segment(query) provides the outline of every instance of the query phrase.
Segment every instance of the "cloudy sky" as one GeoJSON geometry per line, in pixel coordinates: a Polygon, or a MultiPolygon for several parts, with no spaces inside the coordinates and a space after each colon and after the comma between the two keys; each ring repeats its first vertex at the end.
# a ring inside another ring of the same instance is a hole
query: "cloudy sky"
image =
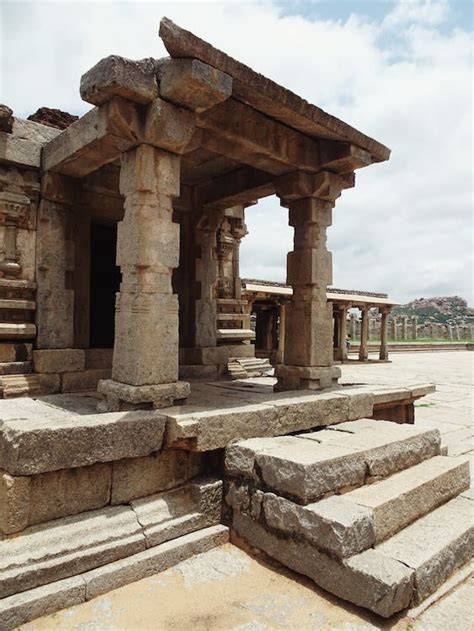
{"type": "MultiPolygon", "coordinates": [[[[55,107],[81,115],[90,107],[79,99],[79,77],[101,58],[113,53],[136,59],[166,54],[157,33],[160,18],[165,15],[228,53],[392,148],[391,161],[358,172],[356,189],[345,191],[336,206],[328,240],[334,263],[333,286],[384,291],[403,303],[416,297],[460,294],[473,304],[472,243],[473,125],[472,56],[473,14],[470,0],[314,0],[234,2],[29,2],[0,0],[1,37],[0,54],[0,101],[11,106],[17,116],[25,117],[41,106],[55,107]]],[[[285,281],[286,252],[291,249],[292,231],[287,224],[287,213],[273,197],[247,210],[248,235],[242,244],[242,276],[285,281]]]]}

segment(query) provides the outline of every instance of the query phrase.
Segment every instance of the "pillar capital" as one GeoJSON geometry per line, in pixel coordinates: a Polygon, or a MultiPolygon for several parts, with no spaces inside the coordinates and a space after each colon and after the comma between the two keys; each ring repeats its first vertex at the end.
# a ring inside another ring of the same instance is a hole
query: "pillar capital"
{"type": "Polygon", "coordinates": [[[278,178],[276,182],[276,191],[281,200],[283,205],[287,205],[296,200],[308,198],[315,198],[329,202],[334,205],[335,200],[340,196],[342,189],[354,187],[355,181],[355,177],[353,173],[342,175],[337,175],[327,171],[321,171],[317,173],[308,173],[301,171],[296,171],[284,175],[278,178]]]}

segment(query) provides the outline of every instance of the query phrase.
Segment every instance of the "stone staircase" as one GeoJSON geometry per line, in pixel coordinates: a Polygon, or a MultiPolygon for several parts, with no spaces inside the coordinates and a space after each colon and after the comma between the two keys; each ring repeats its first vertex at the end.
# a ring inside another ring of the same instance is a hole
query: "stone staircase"
{"type": "Polygon", "coordinates": [[[273,368],[268,359],[269,358],[231,358],[228,363],[227,369],[231,379],[246,379],[246,378],[263,376],[267,375],[273,368]]]}
{"type": "Polygon", "coordinates": [[[472,558],[474,531],[474,503],[469,491],[469,466],[467,461],[440,455],[440,437],[437,430],[425,431],[412,426],[368,419],[360,419],[310,433],[282,437],[249,439],[229,446],[226,451],[226,501],[230,510],[232,527],[238,536],[289,568],[309,577],[322,588],[346,600],[386,617],[418,604],[439,588],[453,572],[472,558]]]}
{"type": "Polygon", "coordinates": [[[220,524],[222,500],[222,481],[215,478],[200,476],[177,488],[135,500],[125,505],[110,506],[69,516],[26,528],[22,532],[4,536],[0,541],[0,631],[11,629],[34,618],[90,599],[102,593],[161,571],[184,559],[227,541],[228,529],[220,524]]]}

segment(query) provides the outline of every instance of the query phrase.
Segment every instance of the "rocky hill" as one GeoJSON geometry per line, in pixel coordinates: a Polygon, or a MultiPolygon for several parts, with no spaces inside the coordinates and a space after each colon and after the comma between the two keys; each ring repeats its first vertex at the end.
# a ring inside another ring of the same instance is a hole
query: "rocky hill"
{"type": "Polygon", "coordinates": [[[392,313],[398,315],[418,316],[420,322],[428,321],[451,324],[474,324],[474,309],[469,307],[466,300],[458,296],[448,296],[445,297],[419,298],[409,303],[395,308],[392,313]]]}

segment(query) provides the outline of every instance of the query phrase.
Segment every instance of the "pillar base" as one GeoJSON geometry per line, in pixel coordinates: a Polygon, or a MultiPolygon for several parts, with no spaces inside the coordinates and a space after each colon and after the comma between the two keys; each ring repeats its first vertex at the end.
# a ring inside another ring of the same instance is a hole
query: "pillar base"
{"type": "Polygon", "coordinates": [[[339,386],[338,381],[341,375],[341,371],[339,367],[335,366],[323,367],[302,367],[296,366],[278,365],[275,370],[275,375],[277,378],[277,383],[274,387],[275,392],[291,390],[317,390],[332,387],[339,386]]]}
{"type": "Polygon", "coordinates": [[[105,399],[98,404],[98,411],[103,412],[111,412],[141,409],[150,409],[161,408],[184,403],[190,392],[190,384],[187,382],[179,381],[171,383],[135,386],[107,379],[109,380],[101,380],[98,385],[98,392],[105,395],[105,399]]]}

